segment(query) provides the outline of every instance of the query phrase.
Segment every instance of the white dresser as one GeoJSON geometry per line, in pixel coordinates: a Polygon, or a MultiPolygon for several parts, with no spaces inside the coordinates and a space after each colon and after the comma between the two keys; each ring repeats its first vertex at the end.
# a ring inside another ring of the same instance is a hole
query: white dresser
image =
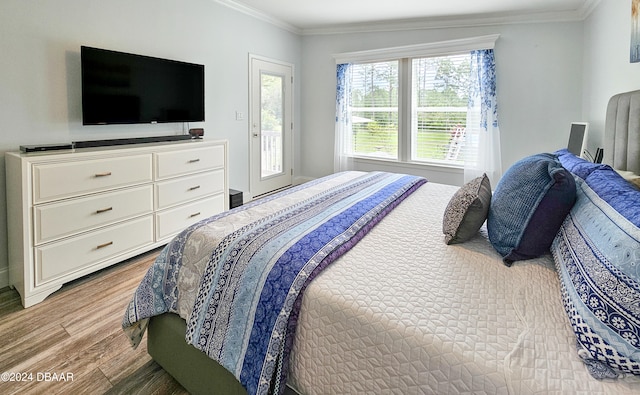
{"type": "Polygon", "coordinates": [[[9,245],[9,280],[21,295],[23,306],[28,307],[40,302],[67,282],[167,243],[176,234],[191,224],[228,209],[227,141],[188,140],[177,142],[91,148],[30,154],[10,153],[5,154],[7,187],[7,210],[9,245]]]}

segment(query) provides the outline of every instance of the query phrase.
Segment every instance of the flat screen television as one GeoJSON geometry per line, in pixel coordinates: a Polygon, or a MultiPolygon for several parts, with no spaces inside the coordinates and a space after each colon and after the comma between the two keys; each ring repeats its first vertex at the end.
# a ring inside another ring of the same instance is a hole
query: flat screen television
{"type": "Polygon", "coordinates": [[[204,121],[204,65],[190,63],[82,46],[81,51],[82,97],[82,120],[85,125],[191,122],[204,121]]]}

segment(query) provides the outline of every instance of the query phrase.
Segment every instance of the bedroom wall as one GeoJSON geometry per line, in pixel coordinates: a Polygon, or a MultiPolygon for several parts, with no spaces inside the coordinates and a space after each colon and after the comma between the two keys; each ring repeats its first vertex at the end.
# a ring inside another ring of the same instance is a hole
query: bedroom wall
{"type": "Polygon", "coordinates": [[[630,63],[631,1],[602,0],[598,6],[584,22],[584,67],[583,116],[590,122],[589,137],[589,146],[593,149],[604,146],[604,128],[607,103],[610,97],[617,93],[640,89],[640,63],[630,63]]]}
{"type": "MultiPolygon", "coordinates": [[[[31,0],[2,0],[0,4],[0,160],[0,185],[4,185],[4,152],[17,150],[20,145],[97,138],[175,134],[182,132],[182,125],[157,125],[82,127],[80,118],[79,46],[90,45],[206,64],[207,73],[206,122],[191,127],[204,126],[208,138],[224,138],[230,141],[230,187],[248,191],[248,134],[246,121],[235,121],[235,110],[247,112],[247,54],[252,53],[293,63],[296,68],[296,103],[295,170],[296,175],[313,178],[333,172],[335,65],[332,55],[336,53],[414,44],[496,33],[501,35],[496,45],[499,78],[498,88],[504,169],[527,154],[553,150],[566,144],[568,122],[582,119],[591,122],[590,146],[600,146],[606,100],[616,92],[640,88],[639,64],[630,64],[628,60],[630,3],[613,0],[603,0],[586,21],[487,26],[471,28],[431,29],[390,32],[300,36],[220,5],[212,0],[189,0],[189,7],[171,0],[102,1],[92,0],[58,0],[54,2],[31,0]]],[[[3,186],[0,190],[0,287],[7,285],[5,192],[3,186]]],[[[432,171],[442,182],[459,183],[461,178],[446,172],[432,171]]]]}
{"type": "MultiPolygon", "coordinates": [[[[0,288],[8,284],[7,257],[6,208],[4,152],[18,150],[20,145],[122,137],[178,134],[182,133],[182,124],[168,124],[125,126],[81,126],[80,45],[86,45],[204,64],[206,73],[205,122],[189,126],[205,128],[205,138],[229,139],[229,165],[230,187],[248,191],[249,136],[247,121],[235,121],[235,111],[248,112],[248,54],[251,53],[292,63],[297,74],[300,70],[301,40],[299,36],[221,5],[212,0],[191,0],[184,2],[169,0],[65,0],[47,1],[25,0],[1,0],[0,6],[0,186],[0,288]]],[[[297,148],[294,163],[299,163],[299,148],[297,148]]]]}
{"type": "MultiPolygon", "coordinates": [[[[335,62],[331,54],[433,42],[498,33],[500,37],[495,46],[499,115],[503,166],[504,170],[521,158],[530,154],[554,150],[566,146],[570,122],[578,120],[582,117],[582,61],[583,22],[563,22],[559,23],[526,23],[467,28],[431,29],[404,31],[304,36],[302,78],[305,83],[302,95],[302,139],[303,175],[316,177],[331,173],[333,169],[333,153],[335,109],[335,62]]],[[[443,172],[436,168],[422,173],[433,181],[460,185],[462,181],[460,173],[443,172]]]]}

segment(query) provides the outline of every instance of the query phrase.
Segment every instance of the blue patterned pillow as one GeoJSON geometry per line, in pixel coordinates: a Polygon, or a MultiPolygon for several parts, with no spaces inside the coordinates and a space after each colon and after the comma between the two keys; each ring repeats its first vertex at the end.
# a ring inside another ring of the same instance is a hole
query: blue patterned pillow
{"type": "Polygon", "coordinates": [[[558,230],[575,201],[575,182],[572,174],[563,168],[553,154],[537,154],[518,161],[503,175],[493,194],[487,222],[488,235],[493,246],[503,257],[505,264],[510,265],[514,261],[534,258],[547,253],[558,230]]]}
{"type": "Polygon", "coordinates": [[[588,176],[586,181],[576,178],[577,190],[576,203],[564,222],[553,243],[552,250],[561,284],[563,302],[579,346],[579,354],[595,378],[605,378],[620,372],[640,375],[640,228],[623,213],[630,207],[640,207],[640,191],[629,192],[624,184],[617,184],[615,174],[598,169],[588,176]]]}
{"type": "Polygon", "coordinates": [[[564,168],[581,178],[586,179],[589,174],[596,170],[605,168],[609,168],[609,166],[590,162],[573,154],[566,149],[562,149],[557,151],[554,153],[558,158],[564,168]]]}

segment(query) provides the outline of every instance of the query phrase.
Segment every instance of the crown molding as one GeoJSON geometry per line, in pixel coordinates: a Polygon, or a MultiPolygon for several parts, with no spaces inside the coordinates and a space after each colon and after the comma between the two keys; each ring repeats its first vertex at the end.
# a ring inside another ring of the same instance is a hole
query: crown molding
{"type": "Polygon", "coordinates": [[[215,2],[234,10],[259,20],[263,21],[290,32],[299,35],[303,35],[303,30],[296,26],[290,24],[270,15],[251,7],[244,5],[232,0],[212,0],[215,2]]]}
{"type": "Polygon", "coordinates": [[[473,27],[529,23],[564,22],[577,22],[585,20],[596,8],[602,0],[587,0],[579,9],[572,11],[528,13],[498,13],[482,15],[468,15],[445,17],[435,17],[373,22],[334,25],[303,28],[293,25],[266,13],[232,0],[212,0],[215,2],[227,7],[298,35],[323,35],[357,33],[381,32],[450,28],[473,27]]]}
{"type": "Polygon", "coordinates": [[[302,29],[302,35],[322,35],[371,32],[384,32],[414,30],[488,26],[530,23],[565,22],[584,21],[583,10],[575,11],[534,13],[524,14],[498,14],[478,16],[470,15],[451,17],[435,17],[367,23],[338,25],[322,27],[302,29]]]}
{"type": "Polygon", "coordinates": [[[601,0],[587,0],[583,5],[578,11],[582,17],[583,21],[584,20],[590,16],[591,14],[595,9],[601,2],[601,0]]]}

